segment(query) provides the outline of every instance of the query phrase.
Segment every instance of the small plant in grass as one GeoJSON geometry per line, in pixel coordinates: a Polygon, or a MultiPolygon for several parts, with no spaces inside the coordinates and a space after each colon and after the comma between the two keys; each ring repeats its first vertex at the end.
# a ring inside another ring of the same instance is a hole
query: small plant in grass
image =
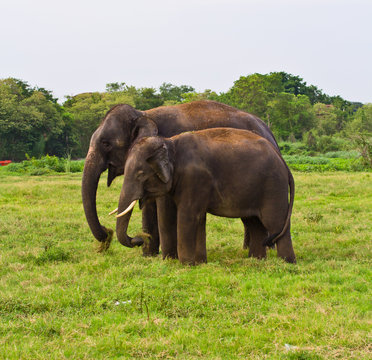
{"type": "Polygon", "coordinates": [[[35,256],[32,257],[32,259],[35,263],[37,265],[42,265],[46,263],[67,262],[71,260],[71,256],[70,252],[63,249],[57,246],[56,245],[55,241],[51,240],[46,240],[43,246],[43,249],[39,255],[35,256]]]}
{"type": "Polygon", "coordinates": [[[69,152],[68,151],[67,156],[65,160],[65,172],[67,173],[71,172],[71,152],[69,152]]]}
{"type": "Polygon", "coordinates": [[[311,212],[304,216],[307,221],[312,222],[318,223],[323,217],[323,215],[321,213],[317,212],[311,212]]]}

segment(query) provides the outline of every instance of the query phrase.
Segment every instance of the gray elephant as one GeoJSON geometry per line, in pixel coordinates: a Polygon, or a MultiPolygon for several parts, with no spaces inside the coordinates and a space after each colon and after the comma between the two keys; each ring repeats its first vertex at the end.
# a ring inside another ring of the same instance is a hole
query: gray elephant
{"type": "Polygon", "coordinates": [[[116,230],[120,242],[126,245],[126,232],[130,218],[131,211],[136,201],[140,200],[140,207],[149,200],[159,199],[158,205],[162,214],[159,218],[160,243],[164,257],[178,258],[182,263],[191,264],[206,262],[206,213],[224,217],[241,218],[244,224],[248,226],[250,237],[256,247],[251,256],[262,257],[266,256],[266,247],[276,243],[278,256],[292,263],[296,262],[290,234],[290,220],[294,198],[294,181],[290,171],[277,149],[267,140],[249,131],[236,129],[216,128],[180,134],[168,139],[157,137],[147,137],[137,142],[132,148],[127,159],[124,174],[124,180],[119,201],[116,230]],[[290,191],[290,199],[288,204],[288,187],[290,191]],[[169,200],[175,205],[169,207],[169,200]]]}
{"type": "MultiPolygon", "coordinates": [[[[128,105],[117,105],[108,112],[100,125],[91,137],[90,145],[85,163],[82,182],[82,198],[86,218],[94,237],[102,243],[103,248],[109,246],[110,235],[112,231],[101,225],[97,215],[96,202],[96,195],[98,183],[102,172],[108,169],[107,185],[109,186],[115,177],[123,174],[128,152],[130,148],[135,142],[144,137],[157,135],[166,137],[170,137],[186,131],[220,127],[240,128],[250,130],[265,138],[278,149],[275,139],[268,126],[255,116],[218,102],[210,101],[196,101],[196,102],[152,109],[147,111],[139,111],[128,105]]],[[[156,208],[155,202],[147,202],[142,211],[143,232],[150,234],[150,242],[148,247],[144,247],[144,255],[157,255],[159,251],[158,215],[160,210],[156,208]]],[[[125,233],[125,242],[128,247],[144,242],[140,238],[132,239],[125,233]]],[[[246,233],[245,248],[249,242],[249,233],[245,223],[246,233]]],[[[255,253],[256,245],[250,242],[250,249],[255,253]]],[[[175,205],[170,203],[162,205],[162,209],[167,206],[173,207],[175,205]]],[[[259,253],[254,254],[259,257],[259,253]]]]}

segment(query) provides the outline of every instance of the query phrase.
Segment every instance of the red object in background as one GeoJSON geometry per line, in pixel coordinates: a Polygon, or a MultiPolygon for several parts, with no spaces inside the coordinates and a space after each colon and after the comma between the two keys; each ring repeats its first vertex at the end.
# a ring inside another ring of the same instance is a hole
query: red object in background
{"type": "Polygon", "coordinates": [[[13,161],[9,160],[3,160],[5,161],[0,161],[0,166],[5,166],[11,163],[13,161]]]}

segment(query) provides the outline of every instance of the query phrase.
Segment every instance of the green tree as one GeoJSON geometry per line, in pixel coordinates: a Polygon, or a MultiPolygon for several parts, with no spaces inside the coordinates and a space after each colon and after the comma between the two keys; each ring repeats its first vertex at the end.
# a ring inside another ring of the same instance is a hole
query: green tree
{"type": "Polygon", "coordinates": [[[106,91],[110,93],[114,92],[125,91],[127,88],[126,84],[123,82],[120,83],[116,82],[114,83],[110,83],[106,84],[106,91]]]}
{"type": "Polygon", "coordinates": [[[312,105],[318,102],[327,104],[331,104],[331,98],[327,95],[323,94],[323,92],[314,85],[308,85],[301,77],[283,72],[276,73],[270,73],[271,75],[276,74],[281,77],[281,81],[284,88],[284,92],[290,93],[296,95],[306,95],[309,99],[312,105]]]}
{"type": "Polygon", "coordinates": [[[183,101],[185,100],[185,96],[186,94],[194,92],[195,90],[193,87],[186,85],[177,86],[170,83],[163,83],[159,88],[160,94],[164,101],[173,101],[178,103],[183,101]]]}
{"type": "Polygon", "coordinates": [[[283,92],[276,95],[275,98],[268,103],[268,110],[269,124],[277,138],[287,139],[293,136],[297,139],[301,139],[304,133],[312,128],[314,124],[314,113],[308,97],[304,95],[300,95],[296,96],[288,93],[283,92]]]}
{"type": "Polygon", "coordinates": [[[216,93],[209,89],[206,89],[205,91],[201,93],[195,92],[191,92],[185,93],[182,95],[184,99],[183,102],[186,103],[194,101],[207,100],[218,100],[218,96],[216,93]]]}
{"type": "Polygon", "coordinates": [[[372,135],[372,103],[367,103],[357,110],[355,114],[354,118],[350,124],[349,129],[350,132],[356,132],[371,133],[372,135]]]}
{"type": "Polygon", "coordinates": [[[367,103],[358,109],[355,114],[354,118],[348,125],[346,129],[346,133],[353,141],[356,149],[360,152],[365,164],[372,167],[372,103],[367,103]]]}
{"type": "Polygon", "coordinates": [[[243,110],[254,114],[262,118],[266,118],[268,102],[273,98],[275,94],[268,78],[264,75],[258,74],[253,74],[245,77],[241,77],[236,81],[235,81],[233,86],[226,94],[222,94],[220,98],[223,102],[243,110]]]}
{"type": "Polygon", "coordinates": [[[68,97],[66,101],[63,105],[68,120],[64,138],[69,141],[69,148],[72,149],[72,157],[84,157],[86,154],[89,147],[90,137],[99,125],[108,110],[118,104],[125,103],[135,107],[134,97],[136,93],[132,87],[128,87],[123,91],[116,91],[104,93],[97,92],[80,94],[73,97],[68,97]]]}
{"type": "Polygon", "coordinates": [[[163,105],[164,101],[161,95],[160,95],[156,93],[156,89],[152,88],[143,88],[139,89],[137,94],[134,99],[135,105],[136,108],[140,110],[146,110],[154,108],[163,105]]]}
{"type": "Polygon", "coordinates": [[[328,105],[320,103],[316,103],[313,107],[316,119],[316,128],[318,135],[331,135],[337,132],[339,126],[340,120],[338,117],[338,112],[336,108],[332,105],[328,105]]]}
{"type": "Polygon", "coordinates": [[[62,117],[62,111],[60,106],[50,98],[51,93],[47,91],[40,91],[30,88],[28,84],[20,80],[9,78],[0,80],[0,157],[7,157],[13,160],[19,160],[24,159],[26,153],[33,156],[39,156],[45,154],[52,137],[62,132],[64,124],[62,117]]]}

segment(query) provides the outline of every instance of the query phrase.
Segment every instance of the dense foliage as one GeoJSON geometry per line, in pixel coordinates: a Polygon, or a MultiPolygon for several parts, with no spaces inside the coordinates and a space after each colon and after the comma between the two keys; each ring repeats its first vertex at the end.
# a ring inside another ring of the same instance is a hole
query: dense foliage
{"type": "Polygon", "coordinates": [[[372,133],[372,104],[351,103],[338,96],[329,96],[313,85],[307,85],[302,78],[283,72],[276,72],[264,75],[257,73],[240,77],[227,92],[218,94],[209,89],[199,93],[191,86],[184,85],[178,86],[165,82],[158,88],[138,88],[121,83],[110,83],[106,85],[106,91],[80,94],[72,97],[68,96],[63,105],[59,104],[50,91],[36,87],[32,87],[23,81],[11,78],[0,80],[0,159],[23,160],[26,156],[37,157],[48,154],[62,157],[71,156],[75,158],[84,157],[88,149],[90,137],[108,110],[117,103],[127,103],[141,110],[145,110],[162,105],[170,105],[204,99],[216,100],[255,114],[268,124],[279,141],[301,142],[310,155],[332,151],[349,151],[355,149],[362,155],[365,165],[371,165],[372,133]]]}

